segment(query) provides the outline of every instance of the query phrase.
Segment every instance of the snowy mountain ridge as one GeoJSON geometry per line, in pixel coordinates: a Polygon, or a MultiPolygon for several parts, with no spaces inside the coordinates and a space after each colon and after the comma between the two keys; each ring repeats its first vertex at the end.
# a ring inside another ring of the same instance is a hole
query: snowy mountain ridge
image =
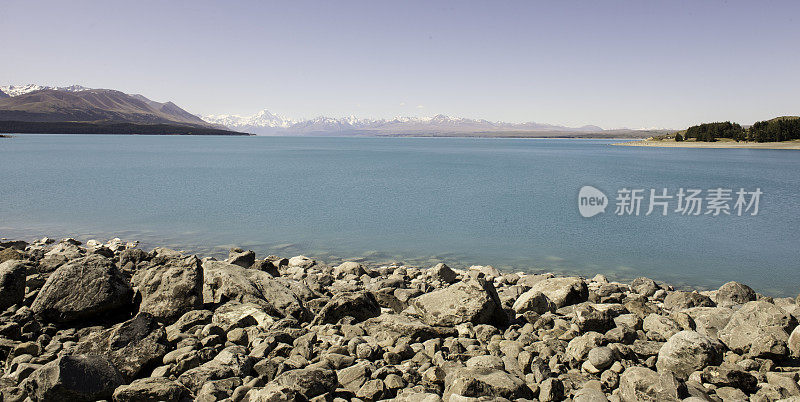
{"type": "Polygon", "coordinates": [[[210,123],[222,125],[231,129],[259,134],[300,134],[330,132],[371,132],[402,133],[447,132],[453,133],[511,131],[543,131],[598,132],[604,130],[598,126],[568,127],[533,122],[519,123],[493,122],[488,120],[446,116],[442,114],[427,117],[400,116],[390,119],[381,119],[359,118],[352,116],[338,118],[323,116],[305,120],[296,120],[277,115],[266,109],[252,116],[230,115],[223,114],[199,116],[204,120],[210,123]]]}
{"type": "Polygon", "coordinates": [[[55,90],[69,92],[79,92],[93,89],[78,85],[74,85],[62,87],[45,86],[36,84],[27,84],[23,85],[12,85],[0,86],[0,91],[12,97],[14,97],[41,90],[55,90]]]}

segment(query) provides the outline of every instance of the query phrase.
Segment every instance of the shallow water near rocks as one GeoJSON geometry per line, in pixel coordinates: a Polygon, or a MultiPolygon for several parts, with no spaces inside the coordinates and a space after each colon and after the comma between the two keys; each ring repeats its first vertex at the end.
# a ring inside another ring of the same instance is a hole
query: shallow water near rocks
{"type": "Polygon", "coordinates": [[[140,240],[143,247],[163,245],[207,255],[223,256],[232,245],[252,249],[259,253],[289,256],[301,253],[331,263],[353,259],[373,263],[402,262],[426,267],[440,260],[452,265],[492,265],[504,270],[564,272],[590,276],[600,273],[622,280],[645,276],[683,286],[715,287],[734,279],[768,295],[796,296],[800,285],[798,193],[800,186],[800,152],[779,150],[638,148],[610,146],[617,140],[551,140],[529,139],[252,137],[179,137],[72,135],[20,135],[0,142],[0,169],[3,173],[0,208],[0,237],[33,239],[40,236],[140,240]],[[644,199],[640,216],[614,216],[614,199],[619,188],[653,189],[667,188],[673,194],[680,188],[761,188],[760,212],[755,216],[683,216],[676,214],[644,216],[648,199],[644,199]],[[583,185],[595,186],[607,195],[612,203],[604,213],[585,219],[577,212],[577,193],[583,185]]]}

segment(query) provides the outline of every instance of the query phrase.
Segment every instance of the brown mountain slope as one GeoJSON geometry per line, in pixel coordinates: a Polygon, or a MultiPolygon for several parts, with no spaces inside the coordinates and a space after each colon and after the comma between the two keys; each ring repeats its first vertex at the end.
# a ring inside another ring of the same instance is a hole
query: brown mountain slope
{"type": "Polygon", "coordinates": [[[78,92],[69,92],[53,90],[42,90],[14,97],[0,99],[0,120],[11,121],[46,122],[99,122],[108,123],[121,122],[143,124],[179,124],[203,127],[216,127],[187,112],[170,102],[162,104],[140,96],[133,96],[114,90],[95,89],[78,92]]]}

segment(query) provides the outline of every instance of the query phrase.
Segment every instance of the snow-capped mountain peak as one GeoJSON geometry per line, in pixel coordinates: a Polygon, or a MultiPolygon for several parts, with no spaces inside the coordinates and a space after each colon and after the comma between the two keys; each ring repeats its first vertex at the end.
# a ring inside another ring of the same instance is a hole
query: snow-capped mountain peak
{"type": "Polygon", "coordinates": [[[56,90],[70,92],[78,92],[93,89],[77,85],[62,87],[45,86],[36,84],[26,84],[24,85],[14,85],[0,86],[0,91],[12,97],[21,95],[40,90],[56,90]]]}
{"type": "Polygon", "coordinates": [[[226,126],[231,129],[261,134],[297,134],[359,132],[408,133],[443,132],[457,133],[505,131],[602,131],[600,127],[590,126],[574,128],[530,122],[522,123],[491,122],[483,119],[472,119],[460,117],[453,117],[442,114],[429,117],[399,116],[389,119],[378,119],[358,118],[352,115],[339,118],[324,116],[301,120],[294,120],[277,115],[265,109],[251,116],[231,115],[209,115],[200,117],[207,122],[226,126]]]}
{"type": "Polygon", "coordinates": [[[283,129],[288,128],[298,122],[272,113],[269,110],[265,109],[251,116],[245,116],[229,114],[210,115],[200,116],[203,120],[210,123],[223,125],[228,127],[246,131],[248,130],[269,128],[270,129],[282,128],[283,129]]]}

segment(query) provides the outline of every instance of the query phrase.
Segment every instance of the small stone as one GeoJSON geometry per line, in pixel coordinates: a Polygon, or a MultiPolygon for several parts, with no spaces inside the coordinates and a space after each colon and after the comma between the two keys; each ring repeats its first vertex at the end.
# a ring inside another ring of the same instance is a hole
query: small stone
{"type": "Polygon", "coordinates": [[[422,377],[425,382],[436,384],[443,383],[446,375],[445,371],[439,367],[435,366],[429,368],[423,373],[422,377]]]}
{"type": "Polygon", "coordinates": [[[386,387],[383,381],[379,379],[375,379],[366,382],[356,393],[356,397],[363,399],[372,401],[382,399],[382,398],[386,391],[386,387]]]}
{"type": "Polygon", "coordinates": [[[246,268],[250,268],[255,262],[255,253],[251,250],[245,251],[238,248],[234,248],[229,251],[229,256],[226,262],[246,268]]]}
{"type": "Polygon", "coordinates": [[[288,262],[288,267],[295,267],[305,269],[309,268],[315,265],[317,262],[312,259],[301,255],[299,256],[291,257],[288,262]]]}
{"type": "Polygon", "coordinates": [[[751,374],[740,369],[735,365],[729,366],[723,365],[721,366],[710,366],[705,368],[700,374],[700,378],[703,383],[712,384],[718,387],[724,387],[728,386],[740,389],[748,393],[754,393],[757,389],[758,379],[751,374]]]}
{"type": "Polygon", "coordinates": [[[428,269],[427,273],[432,279],[440,281],[447,284],[451,284],[457,282],[457,274],[449,267],[443,263],[438,263],[433,267],[428,269]]]}
{"type": "Polygon", "coordinates": [[[384,380],[386,387],[391,390],[398,390],[404,388],[406,384],[402,377],[396,374],[388,374],[384,380]]]}
{"type": "Polygon", "coordinates": [[[581,368],[584,371],[590,374],[597,374],[601,372],[602,371],[598,369],[594,366],[593,366],[591,362],[587,360],[582,363],[581,368]]]}
{"type": "Polygon", "coordinates": [[[362,264],[355,262],[349,261],[345,262],[334,268],[333,275],[335,278],[340,279],[348,275],[353,275],[357,277],[367,274],[367,270],[365,268],[362,264]]]}
{"type": "Polygon", "coordinates": [[[615,361],[614,353],[610,348],[606,347],[596,347],[589,351],[588,356],[588,361],[596,368],[600,370],[604,370],[610,367],[615,361]]]}
{"type": "Polygon", "coordinates": [[[559,379],[555,378],[548,378],[542,382],[539,386],[539,400],[542,402],[561,401],[564,397],[564,386],[563,382],[559,379]]]}
{"type": "Polygon", "coordinates": [[[612,390],[617,388],[619,384],[619,374],[612,369],[603,372],[600,377],[600,380],[604,388],[608,390],[612,390]]]}
{"type": "Polygon", "coordinates": [[[339,383],[344,387],[354,393],[358,392],[362,385],[369,379],[370,376],[369,363],[360,363],[353,366],[342,369],[337,371],[337,378],[339,383]]]}
{"type": "Polygon", "coordinates": [[[653,295],[658,289],[658,285],[651,279],[643,277],[634,279],[631,283],[631,287],[633,291],[641,295],[649,297],[653,295]]]}
{"type": "Polygon", "coordinates": [[[574,393],[573,402],[607,402],[608,400],[602,390],[585,386],[574,393]]]}
{"type": "Polygon", "coordinates": [[[742,391],[736,388],[730,387],[720,387],[715,390],[716,395],[724,401],[748,401],[749,397],[742,391]]]}

